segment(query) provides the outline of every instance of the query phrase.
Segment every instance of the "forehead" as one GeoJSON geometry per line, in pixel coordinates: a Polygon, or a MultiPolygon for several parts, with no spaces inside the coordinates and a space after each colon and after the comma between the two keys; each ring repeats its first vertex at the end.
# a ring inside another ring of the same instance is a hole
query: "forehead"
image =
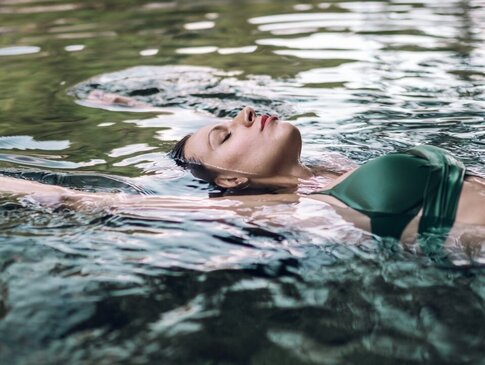
{"type": "Polygon", "coordinates": [[[193,159],[204,160],[210,153],[211,148],[208,143],[208,135],[210,131],[214,126],[214,124],[210,124],[199,129],[190,136],[186,143],[184,150],[184,154],[185,158],[189,159],[193,159]]]}

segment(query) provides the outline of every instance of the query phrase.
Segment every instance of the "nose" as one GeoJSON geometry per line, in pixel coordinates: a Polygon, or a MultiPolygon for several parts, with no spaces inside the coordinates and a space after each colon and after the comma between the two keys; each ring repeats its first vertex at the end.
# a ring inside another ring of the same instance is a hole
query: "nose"
{"type": "Polygon", "coordinates": [[[255,122],[256,118],[256,114],[253,108],[246,106],[239,112],[236,118],[236,120],[237,120],[247,127],[249,127],[255,122]]]}

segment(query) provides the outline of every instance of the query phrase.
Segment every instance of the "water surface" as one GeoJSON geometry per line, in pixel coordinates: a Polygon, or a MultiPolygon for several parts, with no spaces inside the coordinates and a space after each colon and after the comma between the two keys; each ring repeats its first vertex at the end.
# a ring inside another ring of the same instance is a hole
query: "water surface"
{"type": "MultiPolygon", "coordinates": [[[[337,152],[359,163],[394,150],[425,143],[447,148],[460,157],[474,173],[485,175],[485,4],[482,0],[456,1],[423,0],[298,2],[288,1],[68,1],[0,1],[0,171],[5,174],[90,191],[206,198],[209,188],[175,165],[165,154],[181,136],[220,117],[231,117],[245,104],[283,116],[301,129],[305,146],[302,157],[308,163],[328,163],[337,152]],[[142,109],[98,105],[87,97],[94,90],[128,95],[150,106],[142,109]]],[[[0,363],[17,364],[113,364],[381,364],[402,363],[477,364],[483,361],[485,289],[484,253],[467,253],[459,245],[450,251],[451,263],[441,264],[389,242],[375,242],[341,220],[325,205],[304,199],[300,203],[251,209],[237,214],[215,209],[128,208],[109,212],[93,207],[78,211],[50,208],[31,199],[0,199],[0,363]]]]}

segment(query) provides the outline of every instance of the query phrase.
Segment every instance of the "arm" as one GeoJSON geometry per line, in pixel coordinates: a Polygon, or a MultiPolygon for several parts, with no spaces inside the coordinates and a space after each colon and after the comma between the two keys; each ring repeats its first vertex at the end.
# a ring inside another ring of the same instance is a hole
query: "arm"
{"type": "Polygon", "coordinates": [[[98,210],[138,212],[142,215],[143,210],[154,209],[198,210],[205,209],[232,210],[244,215],[245,209],[278,204],[285,204],[297,202],[299,198],[296,194],[287,194],[228,197],[229,198],[205,198],[189,197],[137,195],[120,193],[90,193],[42,183],[15,178],[0,176],[0,196],[27,197],[40,204],[49,207],[57,207],[62,205],[75,210],[86,211],[98,210]]]}
{"type": "Polygon", "coordinates": [[[153,196],[135,195],[119,193],[90,193],[47,184],[10,177],[0,176],[0,196],[10,196],[18,198],[27,197],[45,206],[52,207],[63,205],[76,210],[83,210],[96,208],[101,209],[111,209],[124,206],[129,207],[161,207],[185,209],[201,207],[226,207],[233,204],[227,204],[227,202],[215,201],[203,198],[159,196],[153,196]]]}
{"type": "Polygon", "coordinates": [[[64,194],[67,194],[70,190],[59,186],[43,184],[37,182],[21,179],[3,176],[0,176],[0,196],[13,196],[18,197],[35,194],[40,194],[56,196],[60,196],[64,194]]]}

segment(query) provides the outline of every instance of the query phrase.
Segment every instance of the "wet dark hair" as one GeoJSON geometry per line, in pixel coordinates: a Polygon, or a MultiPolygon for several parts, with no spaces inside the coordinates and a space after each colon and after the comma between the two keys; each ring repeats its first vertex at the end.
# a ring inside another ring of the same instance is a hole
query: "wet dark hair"
{"type": "Polygon", "coordinates": [[[189,170],[193,176],[215,186],[214,181],[218,174],[217,172],[208,168],[200,161],[196,159],[190,158],[192,159],[187,158],[185,154],[185,147],[188,140],[193,134],[188,134],[178,141],[171,151],[169,152],[169,156],[175,161],[177,165],[189,170]]]}

